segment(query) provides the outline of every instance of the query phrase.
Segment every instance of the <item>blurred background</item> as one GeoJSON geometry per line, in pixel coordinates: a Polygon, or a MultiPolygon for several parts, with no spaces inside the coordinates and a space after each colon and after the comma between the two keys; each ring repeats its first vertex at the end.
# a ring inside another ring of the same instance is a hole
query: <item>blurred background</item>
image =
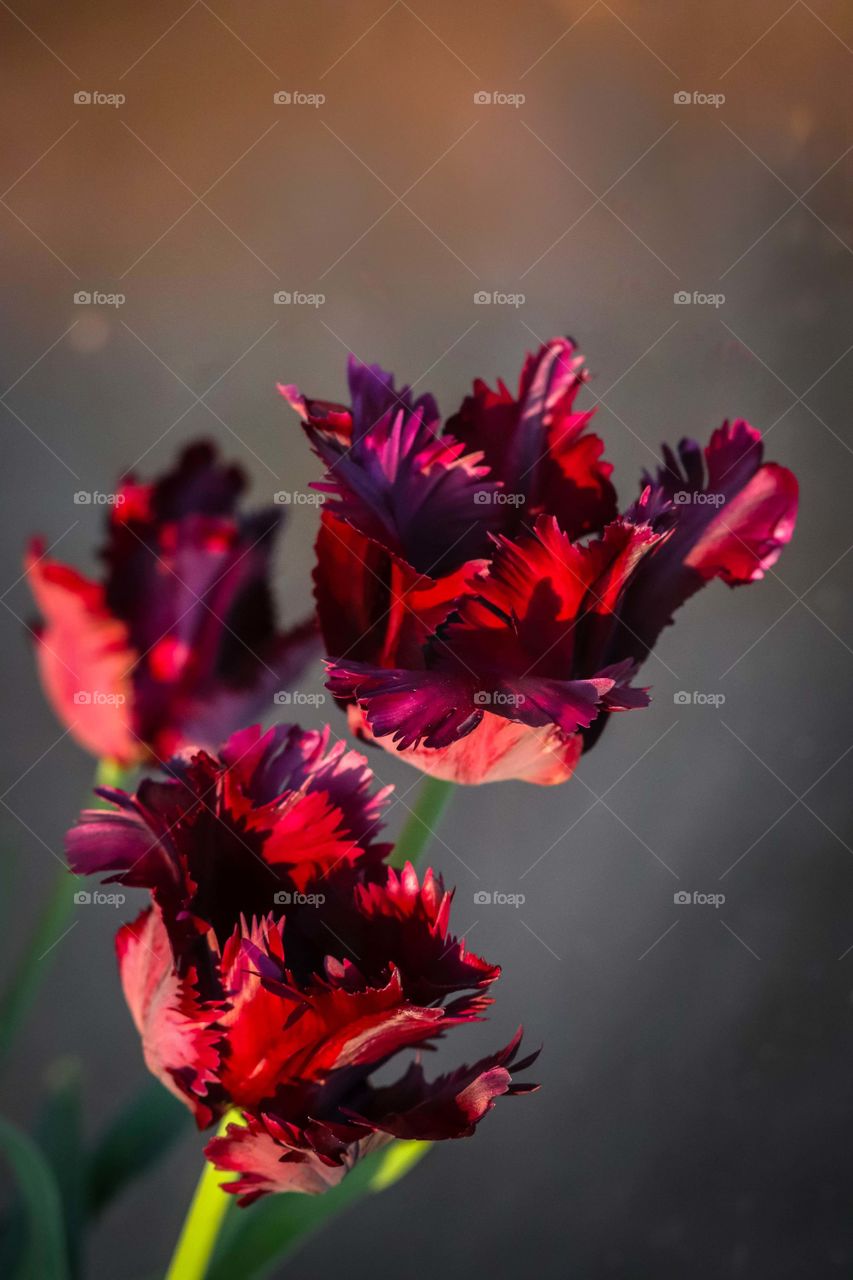
{"type": "MultiPolygon", "coordinates": [[[[557,332],[575,337],[594,374],[586,392],[625,501],[664,440],[707,435],[727,416],[745,416],[767,434],[767,455],[795,469],[803,485],[796,540],[762,584],[734,593],[717,583],[688,604],[643,671],[656,696],[648,712],[618,718],[569,784],[545,790],[518,783],[460,791],[431,856],[457,890],[455,926],[505,971],[490,1024],[457,1032],[451,1054],[472,1057],[506,1040],[520,1020],[542,1052],[538,1096],[499,1105],[472,1140],[435,1151],[387,1197],[375,1197],[308,1244],[293,1269],[367,1277],[709,1277],[849,1276],[853,1265],[850,1060],[853,1047],[853,853],[850,818],[851,535],[853,16],[842,0],[671,5],[657,0],[461,4],[446,0],[230,0],[134,4],[15,2],[1,5],[4,274],[2,368],[4,519],[0,589],[3,658],[1,965],[8,973],[53,879],[63,833],[87,795],[92,768],[42,700],[24,627],[34,610],[19,572],[26,537],[40,531],[59,558],[91,571],[104,510],[73,502],[78,490],[107,492],[130,464],[145,477],[167,466],[187,439],[209,436],[250,473],[258,505],[280,490],[304,492],[319,471],[274,384],[291,380],[320,397],[343,397],[346,352],[383,364],[453,411],[475,375],[514,383],[525,352],[557,332]],[[482,889],[525,896],[520,907],[475,904],[482,889]],[[720,906],[676,905],[677,891],[726,895],[720,906]],[[714,704],[675,701],[678,691],[725,696],[714,704]]],[[[88,1122],[94,1135],[145,1080],[140,1048],[119,989],[112,949],[115,911],[81,908],[0,1087],[1,1112],[30,1124],[51,1062],[70,1052],[84,1061],[88,1122]]],[[[91,1277],[132,1280],[155,1273],[172,1248],[199,1165],[201,1142],[191,1134],[105,1216],[91,1244],[91,1277]]],[[[284,619],[294,622],[308,608],[316,507],[292,504],[276,580],[284,619]]],[[[417,776],[387,753],[371,752],[372,766],[410,802],[417,776]]],[[[333,707],[306,708],[305,723],[346,727],[333,707]]],[[[322,690],[319,662],[305,689],[322,690]]]]}

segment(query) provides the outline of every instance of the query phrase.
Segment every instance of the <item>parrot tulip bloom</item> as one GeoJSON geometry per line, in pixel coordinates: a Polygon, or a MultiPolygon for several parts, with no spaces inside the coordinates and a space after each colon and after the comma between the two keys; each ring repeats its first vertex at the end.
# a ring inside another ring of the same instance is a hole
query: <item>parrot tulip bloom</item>
{"type": "Polygon", "coordinates": [[[297,412],[327,474],[315,487],[327,495],[317,547],[315,597],[329,661],[328,688],[347,709],[352,730],[438,777],[469,784],[513,778],[544,784],[563,782],[613,712],[647,706],[648,692],[634,683],[638,669],[679,604],[716,576],[733,586],[762,578],[793,534],[797,504],[797,480],[783,466],[763,464],[760,434],[746,423],[723,424],[705,449],[683,440],[676,457],[668,448],[657,476],[646,476],[638,499],[620,516],[601,441],[587,430],[592,413],[574,409],[586,373],[570,339],[553,339],[525,361],[517,394],[479,382],[442,433],[435,403],[428,395],[416,401],[383,370],[349,359],[351,407],[307,399],[294,387],[279,388],[297,412]]]}
{"type": "Polygon", "coordinates": [[[150,758],[165,759],[187,745],[213,745],[260,712],[276,690],[295,680],[316,644],[313,619],[284,634],[276,629],[270,586],[270,560],[282,512],[273,508],[246,517],[236,512],[245,481],[239,468],[222,465],[212,447],[202,442],[186,449],[174,469],[148,485],[126,476],[109,506],[107,541],[100,555],[106,566],[102,581],[89,580],[74,569],[47,558],[40,540],[33,540],[26,559],[27,574],[44,621],[33,629],[42,684],[58,716],[87,751],[128,767],[150,758]]]}
{"type": "Polygon", "coordinates": [[[320,734],[282,725],[263,733],[258,727],[234,735],[215,757],[202,750],[173,761],[166,781],[143,781],[135,795],[104,788],[98,793],[115,807],[85,812],[66,838],[70,867],[79,874],[110,873],[109,880],[150,890],[153,904],[116,936],[122,982],[150,1070],[190,1108],[202,1129],[236,1106],[246,1119],[209,1144],[208,1154],[218,1167],[241,1174],[227,1187],[246,1203],[269,1191],[319,1192],[341,1179],[359,1157],[396,1136],[432,1138],[468,1136],[497,1096],[529,1089],[510,1077],[533,1059],[516,1063],[519,1039],[489,1058],[429,1083],[417,1061],[393,1084],[376,1085],[370,1077],[403,1050],[431,1048],[453,1026],[479,1020],[492,1001],[485,992],[501,971],[473,954],[448,931],[451,896],[431,870],[420,880],[410,864],[398,873],[383,862],[390,847],[376,841],[389,788],[374,795],[365,758],[339,744],[328,750],[328,729],[320,734]]]}

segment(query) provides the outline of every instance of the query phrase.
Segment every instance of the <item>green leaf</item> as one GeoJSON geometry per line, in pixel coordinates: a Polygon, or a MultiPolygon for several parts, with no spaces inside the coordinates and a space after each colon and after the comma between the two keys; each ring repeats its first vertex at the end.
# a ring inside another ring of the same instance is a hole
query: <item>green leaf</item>
{"type": "Polygon", "coordinates": [[[86,1212],[86,1159],[83,1147],[82,1126],[82,1073],[80,1063],[73,1058],[63,1058],[54,1063],[46,1074],[47,1093],[36,1127],[36,1139],[54,1175],[61,1202],[70,1275],[80,1275],[81,1252],[86,1212]]]}
{"type": "Polygon", "coordinates": [[[158,1082],[150,1080],[115,1118],[92,1152],[90,1161],[87,1199],[90,1214],[97,1215],[129,1183],[153,1166],[191,1128],[191,1117],[185,1107],[158,1082]]]}
{"type": "Polygon", "coordinates": [[[385,1190],[403,1178],[430,1150],[432,1143],[428,1141],[406,1140],[397,1140],[378,1154],[375,1171],[370,1183],[370,1191],[375,1193],[385,1190]]]}
{"type": "Polygon", "coordinates": [[[55,880],[33,932],[26,945],[0,1003],[0,1061],[4,1058],[11,1048],[15,1037],[33,1002],[44,977],[55,957],[54,948],[68,930],[68,923],[72,911],[75,879],[64,867],[55,880]]]}
{"type": "Polygon", "coordinates": [[[69,1280],[60,1196],[55,1178],[46,1160],[33,1141],[27,1135],[4,1119],[0,1118],[0,1147],[12,1166],[26,1208],[27,1218],[27,1239],[24,1254],[14,1274],[14,1280],[69,1280]]]}
{"type": "MultiPolygon", "coordinates": [[[[70,923],[74,902],[74,890],[79,881],[58,858],[58,872],[50,888],[46,891],[41,912],[0,1000],[0,1062],[7,1055],[34,1002],[47,973],[57,957],[57,946],[74,925],[70,923]]],[[[134,772],[124,770],[113,761],[103,760],[97,766],[93,785],[116,787],[127,784],[134,772]]],[[[108,807],[105,801],[87,794],[86,806],[108,807]]]]}

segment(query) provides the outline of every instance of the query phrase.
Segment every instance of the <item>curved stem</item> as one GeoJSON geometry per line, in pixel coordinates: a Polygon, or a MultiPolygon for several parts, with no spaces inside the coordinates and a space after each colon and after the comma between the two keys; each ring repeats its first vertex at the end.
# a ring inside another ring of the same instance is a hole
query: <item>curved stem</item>
{"type": "MultiPolygon", "coordinates": [[[[223,1184],[234,1179],[233,1173],[224,1174],[206,1161],[186,1216],[164,1280],[203,1280],[208,1268],[221,1227],[234,1198],[223,1190],[223,1184]]],[[[230,1123],[243,1123],[240,1111],[230,1110],[223,1118],[217,1131],[217,1136],[222,1136],[230,1123]]]]}
{"type": "MultiPolygon", "coordinates": [[[[0,1002],[0,1061],[7,1055],[48,970],[54,948],[68,930],[74,899],[75,879],[63,864],[60,868],[35,927],[0,1002]]],[[[101,760],[96,768],[94,786],[118,786],[129,776],[114,760],[101,760]]]]}
{"type": "Polygon", "coordinates": [[[403,827],[390,861],[392,865],[399,868],[408,860],[415,865],[429,842],[430,836],[434,835],[443,814],[454,792],[456,783],[426,775],[420,785],[415,802],[403,827]]]}

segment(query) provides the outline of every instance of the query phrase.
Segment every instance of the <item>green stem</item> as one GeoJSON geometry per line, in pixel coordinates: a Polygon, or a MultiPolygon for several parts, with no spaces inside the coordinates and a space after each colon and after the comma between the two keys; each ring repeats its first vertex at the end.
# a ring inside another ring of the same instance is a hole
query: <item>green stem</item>
{"type": "MultiPolygon", "coordinates": [[[[43,909],[9,984],[0,1001],[0,1062],[5,1058],[34,1000],[52,961],[55,947],[67,930],[74,903],[75,879],[64,865],[60,869],[44,905],[43,909]]],[[[128,774],[114,761],[104,760],[97,765],[94,786],[118,786],[127,778],[128,774]]]]}
{"type": "Polygon", "coordinates": [[[426,775],[420,785],[415,802],[404,825],[391,858],[391,865],[400,868],[407,860],[415,865],[437,827],[455,789],[455,783],[426,775]]]}
{"type": "MultiPolygon", "coordinates": [[[[223,1189],[223,1184],[234,1179],[231,1173],[224,1174],[206,1161],[190,1205],[166,1275],[165,1280],[204,1280],[220,1230],[234,1198],[223,1189]]],[[[223,1117],[216,1135],[222,1136],[230,1123],[242,1123],[241,1113],[232,1109],[223,1117]]]]}
{"type": "Polygon", "coordinates": [[[383,1192],[406,1174],[426,1153],[432,1143],[397,1139],[390,1147],[363,1157],[338,1185],[317,1196],[289,1193],[270,1196],[252,1206],[250,1211],[233,1215],[221,1236],[207,1280],[259,1280],[270,1275],[273,1268],[278,1272],[311,1237],[370,1194],[383,1192]]]}

